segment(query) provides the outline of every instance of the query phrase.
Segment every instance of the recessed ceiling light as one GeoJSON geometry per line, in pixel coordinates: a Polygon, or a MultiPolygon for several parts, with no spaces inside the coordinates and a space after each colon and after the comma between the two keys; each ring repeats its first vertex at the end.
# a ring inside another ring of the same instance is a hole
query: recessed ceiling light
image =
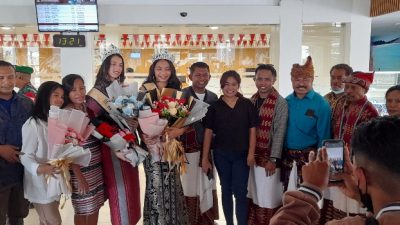
{"type": "Polygon", "coordinates": [[[11,30],[12,28],[7,26],[3,26],[2,28],[1,26],[1,29],[6,30],[11,30]]]}
{"type": "Polygon", "coordinates": [[[332,24],[332,26],[336,27],[340,27],[343,25],[339,22],[336,22],[332,24]]]}
{"type": "Polygon", "coordinates": [[[211,26],[210,29],[213,30],[218,30],[220,28],[216,26],[211,26]]]}

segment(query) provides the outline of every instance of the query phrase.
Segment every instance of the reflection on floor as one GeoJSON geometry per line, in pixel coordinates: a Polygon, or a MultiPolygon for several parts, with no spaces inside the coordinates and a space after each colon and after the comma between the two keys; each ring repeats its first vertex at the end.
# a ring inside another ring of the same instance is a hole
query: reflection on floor
{"type": "MultiPolygon", "coordinates": [[[[63,209],[60,209],[61,214],[63,223],[63,225],[74,225],[74,211],[70,200],[67,201],[63,209]]],[[[100,214],[99,218],[98,225],[111,225],[110,218],[108,202],[106,202],[104,206],[100,209],[100,214]]],[[[222,209],[222,205],[220,197],[221,193],[218,177],[217,179],[217,189],[219,200],[218,198],[219,212],[220,220],[214,222],[219,225],[225,225],[224,217],[222,209]]],[[[39,225],[39,220],[35,209],[30,209],[29,215],[25,220],[25,225],[39,225]]],[[[144,200],[145,180],[145,176],[143,166],[139,166],[139,174],[141,182],[140,183],[141,203],[143,204],[144,200]]],[[[141,219],[137,225],[143,225],[142,220],[141,219]]]]}

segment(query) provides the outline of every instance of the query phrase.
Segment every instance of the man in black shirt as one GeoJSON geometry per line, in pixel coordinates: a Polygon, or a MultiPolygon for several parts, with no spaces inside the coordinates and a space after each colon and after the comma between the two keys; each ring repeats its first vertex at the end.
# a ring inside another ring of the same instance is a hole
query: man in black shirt
{"type": "MultiPolygon", "coordinates": [[[[201,169],[200,165],[202,146],[204,134],[204,125],[202,121],[198,121],[190,126],[181,137],[182,142],[184,146],[186,158],[188,162],[187,167],[187,172],[181,176],[181,180],[189,215],[190,223],[193,224],[202,224],[206,225],[210,224],[214,224],[214,219],[218,219],[218,212],[217,199],[215,179],[209,179],[209,182],[213,189],[199,190],[208,197],[200,199],[197,190],[201,185],[200,180],[207,174],[198,173],[201,169]],[[211,198],[213,198],[213,202],[208,204],[203,202],[211,198]],[[207,205],[207,209],[200,210],[200,205],[207,205]]],[[[211,104],[218,100],[218,98],[216,94],[206,89],[206,87],[211,77],[209,67],[205,62],[195,62],[190,68],[190,73],[189,77],[192,82],[192,85],[182,90],[184,97],[191,96],[206,103],[211,104]]],[[[212,177],[212,169],[208,174],[212,177]]]]}

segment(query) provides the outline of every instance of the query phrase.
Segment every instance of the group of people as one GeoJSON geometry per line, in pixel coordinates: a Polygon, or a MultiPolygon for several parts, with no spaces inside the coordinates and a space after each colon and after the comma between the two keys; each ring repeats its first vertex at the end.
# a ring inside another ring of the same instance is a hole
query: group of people
{"type": "MultiPolygon", "coordinates": [[[[365,212],[358,202],[343,194],[338,187],[330,187],[324,192],[323,207],[319,217],[316,201],[322,199],[321,191],[326,188],[326,152],[317,151],[325,139],[342,139],[348,148],[346,167],[348,177],[357,175],[361,191],[358,197],[367,195],[382,183],[369,183],[374,169],[383,167],[388,174],[398,177],[397,167],[390,160],[381,162],[385,157],[372,151],[372,147],[394,152],[382,141],[390,139],[376,133],[369,141],[370,130],[380,129],[381,124],[399,123],[396,119],[372,120],[379,116],[373,105],[368,101],[366,94],[373,80],[373,73],[353,72],[350,66],[343,64],[334,65],[330,71],[332,91],[324,97],[313,90],[314,72],[311,56],[304,65],[294,64],[290,74],[294,92],[284,99],[273,86],[277,79],[277,73],[273,65],[261,64],[256,68],[254,80],[257,91],[249,100],[240,94],[241,76],[234,70],[225,71],[220,78],[221,97],[206,88],[211,77],[208,65],[203,62],[196,62],[190,68],[191,86],[181,89],[181,83],[176,74],[173,56],[165,52],[154,55],[148,76],[139,90],[146,92],[168,88],[182,91],[184,96],[190,96],[209,104],[207,115],[202,120],[183,128],[167,128],[162,135],[150,136],[143,133],[136,118],[126,119],[126,128],[136,135],[137,144],[150,153],[143,162],[146,178],[145,200],[143,208],[143,224],[148,225],[171,224],[211,225],[219,217],[214,172],[215,167],[220,180],[223,211],[227,225],[234,225],[234,208],[238,225],[286,224],[289,220],[296,224],[324,224],[328,221],[345,217],[349,213],[365,216],[365,212]],[[167,137],[180,139],[185,150],[187,169],[185,175],[164,160],[157,160],[156,152],[160,152],[167,137]],[[204,176],[211,182],[212,189],[200,190],[204,176]],[[282,208],[283,191],[298,189],[300,191],[288,192],[285,196],[282,208]],[[352,162],[364,172],[350,169],[352,162]],[[382,139],[375,145],[369,142],[378,137],[382,139]],[[369,121],[367,125],[356,128],[360,124],[369,121]],[[295,207],[304,207],[297,211],[295,207]]],[[[28,213],[28,200],[33,204],[38,214],[41,225],[62,224],[59,208],[60,196],[48,198],[46,194],[46,177],[55,175],[60,172],[58,168],[48,163],[47,121],[51,104],[66,109],[82,110],[93,121],[102,121],[119,130],[106,103],[109,99],[106,89],[114,80],[124,85],[124,61],[118,49],[112,46],[103,53],[102,62],[93,87],[87,94],[84,79],[74,73],[63,77],[62,84],[52,81],[42,83],[37,92],[29,83],[29,74],[34,71],[26,67],[16,67],[5,61],[0,62],[0,225],[5,224],[7,219],[10,225],[23,224],[23,219],[28,213]],[[17,79],[22,80],[19,94],[15,93],[13,89],[17,79]]],[[[86,168],[71,164],[72,203],[75,211],[75,225],[86,225],[97,224],[99,210],[108,198],[110,207],[111,223],[115,225],[137,224],[141,214],[138,168],[131,165],[121,149],[90,136],[82,146],[92,154],[90,164],[86,168]]],[[[400,86],[393,86],[386,94],[387,107],[390,115],[400,115],[400,86]]]]}

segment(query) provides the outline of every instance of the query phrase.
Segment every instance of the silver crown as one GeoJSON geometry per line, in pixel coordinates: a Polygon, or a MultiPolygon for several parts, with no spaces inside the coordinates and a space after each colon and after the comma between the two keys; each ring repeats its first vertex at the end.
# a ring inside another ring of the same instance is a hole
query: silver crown
{"type": "Polygon", "coordinates": [[[101,57],[101,61],[103,61],[109,56],[115,54],[120,54],[120,52],[119,48],[112,44],[109,45],[109,46],[102,51],[101,57]]]}
{"type": "Polygon", "coordinates": [[[168,49],[164,48],[160,48],[162,49],[159,49],[159,52],[155,54],[152,58],[152,62],[156,62],[154,61],[161,59],[167,60],[173,63],[174,63],[175,59],[175,56],[171,54],[168,53],[168,49]]]}

